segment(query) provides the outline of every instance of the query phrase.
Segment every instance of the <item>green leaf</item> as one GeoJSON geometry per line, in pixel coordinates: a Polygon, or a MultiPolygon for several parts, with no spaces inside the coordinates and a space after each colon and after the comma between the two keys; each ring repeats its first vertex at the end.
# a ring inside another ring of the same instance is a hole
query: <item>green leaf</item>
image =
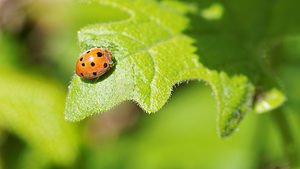
{"type": "Polygon", "coordinates": [[[194,40],[181,33],[187,27],[188,19],[184,15],[187,10],[181,3],[182,8],[178,8],[178,4],[174,3],[160,3],[153,1],[135,1],[96,1],[105,4],[109,4],[125,10],[132,15],[129,19],[121,22],[117,22],[87,26],[79,31],[78,37],[82,52],[95,46],[107,48],[112,52],[117,65],[104,76],[96,80],[84,80],[75,75],[70,86],[67,98],[65,112],[65,119],[73,121],[77,121],[97,113],[106,111],[126,100],[135,100],[145,111],[149,113],[158,111],[167,101],[170,96],[172,90],[172,86],[183,81],[196,79],[208,82],[212,87],[216,97],[218,108],[218,124],[217,126],[220,136],[225,137],[234,131],[242,118],[252,105],[252,97],[254,93],[254,87],[244,75],[235,75],[231,77],[223,72],[218,72],[208,69],[198,62],[199,58],[195,53],[197,48],[193,47],[194,40]]]}
{"type": "Polygon", "coordinates": [[[0,127],[16,135],[26,142],[29,145],[26,152],[21,156],[24,157],[18,165],[22,168],[35,168],[38,166],[54,163],[59,166],[71,164],[75,160],[79,147],[79,140],[74,126],[68,123],[63,120],[63,112],[65,93],[63,87],[52,81],[35,75],[15,70],[10,68],[1,69],[0,82],[0,127]],[[32,161],[32,156],[40,160],[32,161]],[[30,164],[30,166],[25,166],[25,164],[30,164]]]}
{"type": "Polygon", "coordinates": [[[277,107],[276,105],[281,105],[286,99],[282,92],[274,88],[274,89],[271,90],[263,94],[259,97],[263,97],[258,99],[254,109],[256,113],[263,113],[267,112],[271,109],[273,109],[277,107]]]}
{"type": "Polygon", "coordinates": [[[47,39],[46,43],[47,43],[43,53],[45,53],[45,57],[57,64],[55,77],[61,75],[63,80],[64,80],[68,83],[70,77],[74,72],[74,65],[78,59],[76,57],[80,51],[78,47],[77,39],[73,37],[79,29],[83,26],[93,23],[104,23],[110,21],[120,21],[128,18],[129,14],[114,7],[96,4],[97,5],[90,5],[86,3],[72,3],[63,1],[59,1],[59,5],[54,3],[50,5],[45,5],[37,9],[48,12],[43,12],[39,13],[38,17],[43,18],[47,17],[51,17],[55,18],[54,22],[47,23],[51,25],[55,25],[54,29],[51,33],[47,39]],[[62,16],[58,18],[57,16],[62,16]]]}
{"type": "Polygon", "coordinates": [[[284,1],[280,0],[275,2],[273,1],[247,0],[241,1],[231,0],[220,3],[216,1],[213,0],[209,1],[198,1],[193,5],[199,9],[194,10],[188,14],[191,22],[185,33],[195,39],[195,45],[197,48],[197,53],[200,57],[200,61],[206,66],[211,69],[225,72],[229,75],[242,74],[246,75],[249,79],[256,87],[256,91],[254,103],[256,104],[255,110],[260,112],[269,112],[284,104],[285,97],[277,77],[274,73],[273,62],[278,57],[285,57],[283,56],[274,56],[272,53],[273,48],[276,48],[276,44],[290,34],[300,33],[300,24],[297,24],[293,21],[299,20],[294,11],[286,11],[293,4],[296,3],[300,5],[300,3],[293,0],[284,1]],[[217,12],[221,17],[217,20],[213,20],[203,15],[203,12],[213,14],[217,12]],[[298,29],[293,28],[283,29],[278,26],[278,22],[288,25],[292,25],[298,29]],[[261,103],[266,103],[270,103],[262,111],[261,103]],[[280,16],[276,15],[280,12],[280,16]],[[197,12],[202,10],[202,13],[197,12]],[[221,14],[221,8],[223,13],[221,14]]]}

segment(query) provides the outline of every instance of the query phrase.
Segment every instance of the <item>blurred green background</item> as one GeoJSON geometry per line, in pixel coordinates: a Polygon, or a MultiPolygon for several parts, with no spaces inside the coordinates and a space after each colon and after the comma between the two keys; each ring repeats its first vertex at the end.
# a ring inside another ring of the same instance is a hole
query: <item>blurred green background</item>
{"type": "Polygon", "coordinates": [[[299,112],[300,92],[299,88],[300,80],[300,35],[291,37],[278,47],[275,52],[284,54],[284,58],[274,58],[275,71],[286,92],[288,100],[282,108],[276,112],[258,115],[250,111],[242,122],[238,131],[228,138],[224,139],[218,138],[216,132],[216,104],[211,88],[202,82],[194,81],[175,86],[173,94],[167,104],[158,112],[154,114],[145,114],[134,102],[127,102],[110,111],[103,114],[94,116],[77,123],[65,122],[63,115],[64,103],[69,83],[74,73],[76,60],[80,53],[76,37],[77,32],[80,28],[89,24],[119,21],[128,18],[128,14],[115,8],[93,4],[75,3],[46,0],[0,0],[0,7],[0,152],[0,169],[49,168],[69,169],[74,168],[97,169],[101,168],[108,169],[192,169],[201,168],[210,169],[251,169],[255,168],[280,169],[293,168],[300,165],[300,117],[299,112]],[[284,125],[278,118],[286,118],[284,125]],[[293,166],[288,162],[293,160],[293,166]],[[274,116],[278,112],[282,114],[274,116]]]}

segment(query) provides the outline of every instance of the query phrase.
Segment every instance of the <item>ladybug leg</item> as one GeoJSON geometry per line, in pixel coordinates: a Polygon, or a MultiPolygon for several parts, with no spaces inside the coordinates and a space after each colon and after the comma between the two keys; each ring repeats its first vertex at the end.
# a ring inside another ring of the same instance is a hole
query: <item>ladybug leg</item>
{"type": "Polygon", "coordinates": [[[112,62],[112,64],[110,64],[110,68],[113,68],[115,71],[114,67],[115,69],[116,62],[112,62]]]}
{"type": "Polygon", "coordinates": [[[101,76],[100,76],[96,78],[95,77],[95,82],[97,82],[101,76]]]}

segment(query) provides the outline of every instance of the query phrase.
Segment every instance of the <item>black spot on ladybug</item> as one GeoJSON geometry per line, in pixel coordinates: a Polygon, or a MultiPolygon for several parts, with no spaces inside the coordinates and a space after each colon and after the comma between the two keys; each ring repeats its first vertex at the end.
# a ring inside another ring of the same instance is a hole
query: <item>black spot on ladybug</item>
{"type": "Polygon", "coordinates": [[[85,52],[88,53],[90,53],[90,51],[85,52]]]}
{"type": "Polygon", "coordinates": [[[83,68],[85,65],[85,63],[82,63],[83,68]]]}
{"type": "Polygon", "coordinates": [[[83,59],[83,57],[81,57],[80,60],[81,62],[83,59]]]}
{"type": "Polygon", "coordinates": [[[107,66],[107,63],[104,63],[104,68],[108,67],[107,66]]]}
{"type": "Polygon", "coordinates": [[[97,74],[97,72],[93,72],[93,75],[96,76],[97,74]]]}
{"type": "Polygon", "coordinates": [[[98,57],[101,57],[102,55],[102,53],[101,52],[97,52],[98,57]]]}
{"type": "Polygon", "coordinates": [[[94,67],[95,65],[95,63],[93,62],[91,62],[91,66],[94,67]]]}
{"type": "Polygon", "coordinates": [[[84,77],[83,73],[81,73],[81,77],[82,75],[84,77]]]}

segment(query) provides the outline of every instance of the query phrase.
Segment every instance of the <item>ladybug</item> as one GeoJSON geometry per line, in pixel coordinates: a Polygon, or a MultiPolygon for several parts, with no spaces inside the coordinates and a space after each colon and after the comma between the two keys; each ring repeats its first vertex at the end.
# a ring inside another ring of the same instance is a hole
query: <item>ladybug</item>
{"type": "Polygon", "coordinates": [[[100,77],[102,75],[108,71],[113,63],[113,59],[112,55],[107,49],[101,48],[93,48],[83,53],[79,58],[76,64],[76,74],[80,77],[84,79],[92,79],[100,77]]]}

